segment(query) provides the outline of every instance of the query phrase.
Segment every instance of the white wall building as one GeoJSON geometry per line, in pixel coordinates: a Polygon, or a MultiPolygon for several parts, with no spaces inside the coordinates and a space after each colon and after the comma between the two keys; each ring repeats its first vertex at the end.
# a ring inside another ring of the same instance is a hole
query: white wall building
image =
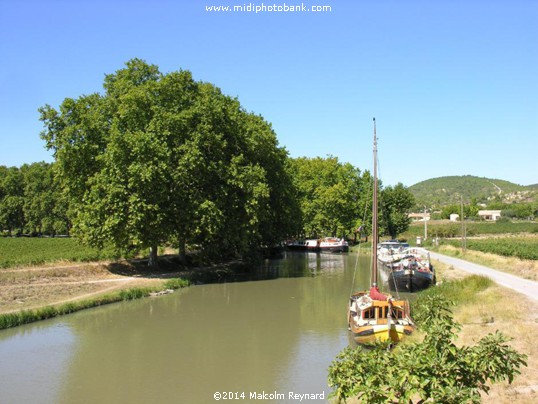
{"type": "Polygon", "coordinates": [[[451,222],[455,222],[459,220],[459,214],[453,213],[454,214],[450,214],[450,220],[451,222]]]}
{"type": "Polygon", "coordinates": [[[478,216],[483,219],[487,221],[494,221],[498,220],[501,216],[501,210],[479,210],[478,212],[478,216]]]}

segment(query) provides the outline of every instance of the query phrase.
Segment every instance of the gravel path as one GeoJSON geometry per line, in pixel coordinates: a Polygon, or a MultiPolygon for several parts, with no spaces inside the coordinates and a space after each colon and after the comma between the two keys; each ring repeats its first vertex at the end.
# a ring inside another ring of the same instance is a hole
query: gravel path
{"type": "Polygon", "coordinates": [[[436,259],[446,264],[473,274],[482,275],[490,278],[498,284],[505,287],[512,289],[538,302],[538,282],[525,279],[487,267],[456,258],[432,252],[430,252],[431,259],[436,259]]]}

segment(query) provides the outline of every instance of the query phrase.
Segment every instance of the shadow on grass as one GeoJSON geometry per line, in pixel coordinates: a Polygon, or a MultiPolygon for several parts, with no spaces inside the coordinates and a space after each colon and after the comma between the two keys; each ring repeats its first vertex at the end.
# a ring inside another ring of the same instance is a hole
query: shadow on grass
{"type": "Polygon", "coordinates": [[[178,255],[169,254],[160,256],[156,267],[149,267],[147,258],[139,259],[124,260],[111,263],[107,265],[107,269],[114,274],[124,276],[157,279],[165,279],[181,277],[188,280],[192,283],[214,283],[236,281],[244,279],[250,272],[250,267],[241,260],[233,260],[226,262],[218,262],[202,261],[196,254],[187,255],[186,260],[182,261],[178,255]]]}

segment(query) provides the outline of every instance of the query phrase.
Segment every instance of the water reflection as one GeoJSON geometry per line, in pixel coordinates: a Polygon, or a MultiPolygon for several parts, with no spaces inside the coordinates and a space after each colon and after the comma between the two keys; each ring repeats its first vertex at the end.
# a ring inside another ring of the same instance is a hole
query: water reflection
{"type": "MultiPolygon", "coordinates": [[[[195,286],[162,297],[112,305],[82,312],[44,323],[19,328],[10,333],[0,332],[0,378],[2,385],[2,397],[27,397],[16,402],[102,403],[115,402],[143,403],[150,402],[213,402],[213,394],[218,391],[271,392],[330,393],[326,383],[327,368],[337,353],[348,343],[345,307],[350,291],[356,256],[351,254],[298,254],[287,254],[285,259],[267,261],[255,274],[255,278],[267,273],[269,280],[195,286]],[[18,361],[15,373],[4,359],[5,352],[19,352],[7,358],[12,362],[18,361]],[[28,391],[38,392],[31,395],[23,395],[28,391]]],[[[368,280],[368,265],[356,275],[356,287],[366,287],[368,280]]]]}
{"type": "Polygon", "coordinates": [[[285,253],[284,258],[270,259],[266,259],[261,267],[256,270],[255,275],[255,279],[274,279],[284,277],[304,277],[315,276],[324,273],[324,274],[343,272],[348,258],[348,254],[324,254],[309,252],[288,252],[285,253]]]}

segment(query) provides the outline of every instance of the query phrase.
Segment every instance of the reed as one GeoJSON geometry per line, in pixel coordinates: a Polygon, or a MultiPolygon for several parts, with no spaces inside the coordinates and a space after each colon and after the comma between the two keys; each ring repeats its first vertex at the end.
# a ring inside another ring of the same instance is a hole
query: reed
{"type": "Polygon", "coordinates": [[[180,278],[174,278],[166,281],[163,285],[165,289],[178,289],[189,286],[190,282],[188,280],[180,278]]]}
{"type": "Polygon", "coordinates": [[[120,300],[135,300],[149,295],[149,293],[156,291],[156,289],[147,287],[148,288],[132,288],[120,291],[119,296],[120,300]]]}

